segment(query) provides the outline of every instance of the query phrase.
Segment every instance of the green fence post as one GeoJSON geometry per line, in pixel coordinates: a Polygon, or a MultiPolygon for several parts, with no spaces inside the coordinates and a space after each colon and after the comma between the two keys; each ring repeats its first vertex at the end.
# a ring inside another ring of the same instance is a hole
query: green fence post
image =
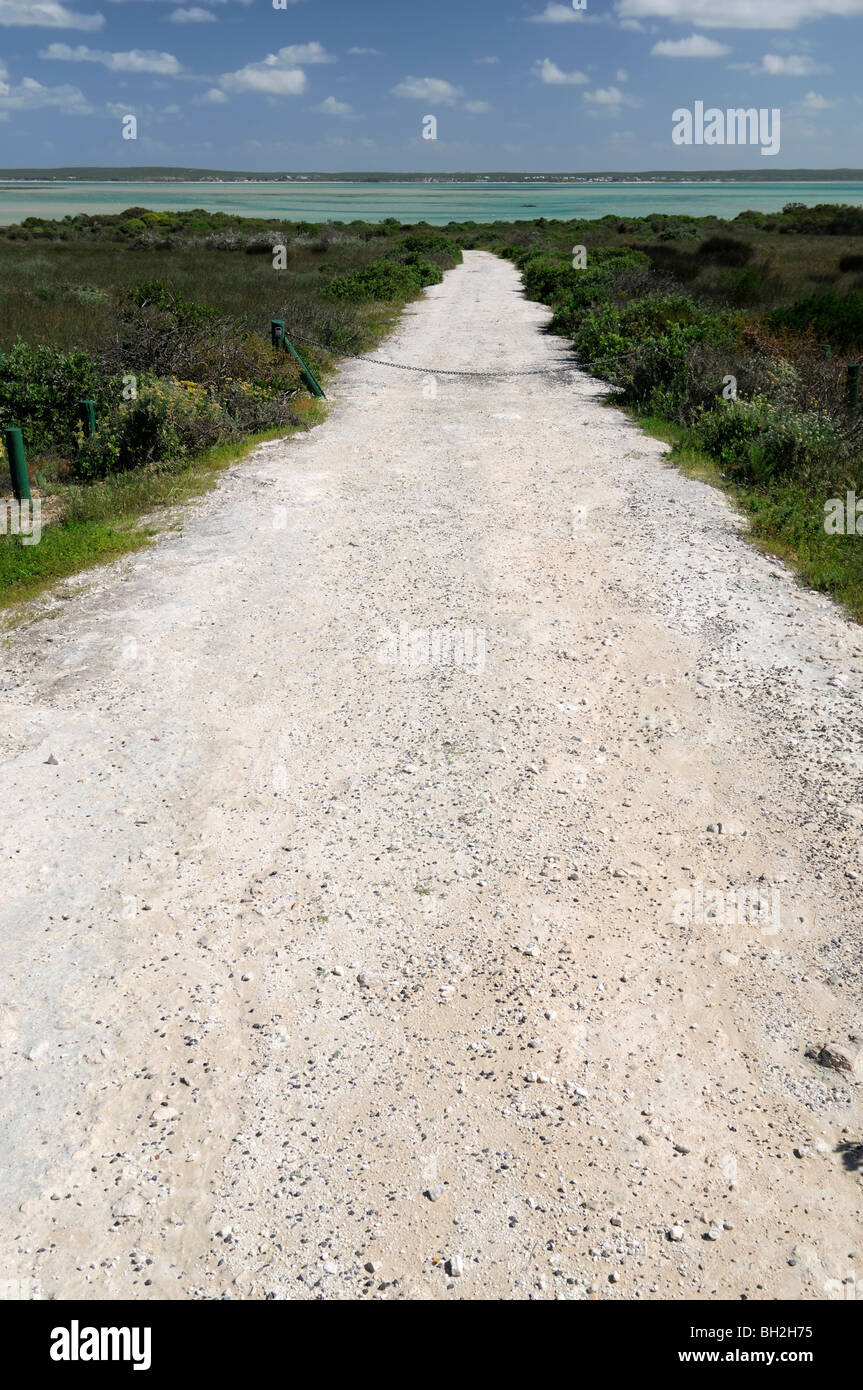
{"type": "Polygon", "coordinates": [[[832,347],[829,343],[826,347],[825,356],[825,361],[830,361],[832,357],[832,347]]]}
{"type": "Polygon", "coordinates": [[[273,347],[278,348],[281,344],[284,335],[285,327],[284,321],[276,319],[271,320],[271,340],[273,347]]]}
{"type": "Polygon", "coordinates": [[[326,398],[323,390],[299,353],[294,347],[289,338],[285,335],[282,340],[285,349],[291,353],[300,365],[302,375],[310,391],[319,398],[326,398]]]}
{"type": "Polygon", "coordinates": [[[847,371],[847,403],[851,409],[856,409],[859,401],[861,368],[861,364],[849,364],[847,371]]]}
{"type": "Polygon", "coordinates": [[[95,434],[95,406],[93,401],[89,400],[80,400],[78,404],[79,418],[83,428],[84,436],[88,438],[95,434]]]}
{"type": "Polygon", "coordinates": [[[14,496],[17,501],[30,500],[31,495],[21,428],[9,427],[4,430],[5,445],[14,496]]]}

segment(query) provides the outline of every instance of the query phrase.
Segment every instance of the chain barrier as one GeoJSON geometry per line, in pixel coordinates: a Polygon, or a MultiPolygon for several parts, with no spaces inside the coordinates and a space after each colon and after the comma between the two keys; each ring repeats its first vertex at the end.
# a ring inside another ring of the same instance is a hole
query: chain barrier
{"type": "Polygon", "coordinates": [[[638,349],[622,354],[606,356],[589,361],[534,369],[506,369],[495,371],[478,371],[429,368],[397,363],[340,350],[306,337],[292,329],[286,327],[285,332],[289,338],[320,349],[335,356],[400,370],[428,375],[486,379],[519,376],[543,376],[556,375],[561,372],[579,371],[611,361],[621,361],[641,354],[651,343],[643,345],[638,349]]]}

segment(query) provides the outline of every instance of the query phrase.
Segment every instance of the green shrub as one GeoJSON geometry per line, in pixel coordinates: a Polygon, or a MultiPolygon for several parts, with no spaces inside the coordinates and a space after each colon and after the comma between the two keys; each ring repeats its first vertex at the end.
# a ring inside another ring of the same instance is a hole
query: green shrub
{"type": "Polygon", "coordinates": [[[847,454],[848,442],[838,422],[819,411],[795,411],[761,394],[749,401],[724,402],[698,423],[699,436],[717,457],[741,480],[762,485],[773,479],[784,481],[793,480],[804,487],[816,490],[842,475],[842,463],[847,454]]]}
{"type": "Polygon", "coordinates": [[[405,301],[418,295],[424,285],[419,267],[397,263],[390,260],[381,259],[372,262],[364,268],[346,275],[336,276],[330,282],[325,293],[331,298],[352,301],[376,300],[385,301],[405,301]]]}
{"type": "Polygon", "coordinates": [[[770,318],[770,325],[775,328],[789,327],[801,331],[811,329],[835,348],[841,351],[863,348],[863,296],[855,292],[842,296],[837,295],[834,290],[820,295],[810,295],[787,308],[775,311],[770,318]]]}
{"type": "Polygon", "coordinates": [[[151,280],[122,291],[119,296],[121,311],[128,312],[133,309],[153,308],[170,316],[180,327],[187,327],[213,319],[216,315],[216,310],[189,300],[159,280],[151,280]]]}
{"type": "Polygon", "coordinates": [[[754,256],[754,247],[749,243],[740,241],[735,238],[717,235],[706,239],[697,250],[698,257],[718,265],[741,268],[747,266],[754,256]]]}
{"type": "Polygon", "coordinates": [[[118,463],[121,468],[136,467],[146,463],[188,457],[234,435],[234,426],[220,406],[200,384],[172,379],[143,382],[139,387],[136,399],[121,404],[116,431],[118,463]]]}
{"type": "Polygon", "coordinates": [[[0,426],[17,425],[22,429],[28,455],[37,455],[48,450],[69,454],[75,447],[79,419],[78,402],[84,399],[94,400],[97,420],[115,408],[122,396],[122,380],[118,377],[105,374],[96,359],[88,353],[78,350],[66,352],[46,346],[31,347],[19,340],[4,357],[0,378],[0,426]]]}

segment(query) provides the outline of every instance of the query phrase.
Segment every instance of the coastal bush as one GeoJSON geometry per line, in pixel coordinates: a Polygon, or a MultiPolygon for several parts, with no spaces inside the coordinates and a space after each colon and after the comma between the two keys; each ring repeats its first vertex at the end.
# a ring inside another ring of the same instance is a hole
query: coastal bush
{"type": "Polygon", "coordinates": [[[235,426],[217,401],[199,383],[171,379],[145,381],[139,386],[137,398],[120,404],[116,429],[118,452],[117,462],[121,468],[137,467],[152,461],[183,458],[201,451],[236,434],[235,426]]]}
{"type": "Polygon", "coordinates": [[[372,263],[362,270],[334,277],[324,292],[330,298],[352,301],[375,300],[407,300],[416,296],[422,288],[422,280],[419,270],[413,266],[407,266],[391,261],[379,260],[372,263]]]}
{"type": "Polygon", "coordinates": [[[45,346],[33,347],[19,341],[4,355],[0,381],[0,426],[14,425],[23,429],[28,450],[34,454],[49,450],[71,452],[75,449],[78,426],[78,402],[85,399],[94,400],[97,415],[104,414],[121,399],[122,383],[118,377],[104,373],[98,361],[89,353],[79,350],[64,351],[45,346]]]}
{"type": "Polygon", "coordinates": [[[723,266],[744,267],[748,265],[754,256],[754,247],[750,244],[731,237],[717,235],[706,239],[698,248],[696,254],[700,258],[723,266]]]}
{"type": "Polygon", "coordinates": [[[119,293],[120,312],[128,314],[129,310],[150,308],[163,312],[176,322],[180,327],[185,328],[213,319],[216,315],[216,309],[192,301],[160,280],[145,281],[119,293]]]}
{"type": "Polygon", "coordinates": [[[823,294],[808,296],[789,307],[775,311],[770,320],[772,327],[790,327],[797,330],[811,329],[835,348],[841,351],[863,348],[863,297],[855,291],[840,297],[834,290],[823,294]]]}
{"type": "Polygon", "coordinates": [[[761,393],[751,399],[722,402],[698,421],[698,435],[705,445],[741,481],[764,485],[775,479],[784,482],[792,480],[806,490],[814,492],[846,485],[852,460],[852,443],[839,422],[820,410],[805,411],[793,410],[761,393]]]}

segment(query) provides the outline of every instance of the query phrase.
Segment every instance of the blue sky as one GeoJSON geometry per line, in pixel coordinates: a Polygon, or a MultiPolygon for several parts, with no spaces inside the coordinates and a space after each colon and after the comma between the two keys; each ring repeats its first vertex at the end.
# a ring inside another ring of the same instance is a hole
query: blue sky
{"type": "Polygon", "coordinates": [[[171,164],[256,170],[565,170],[765,167],[757,147],[674,145],[671,112],[703,100],[706,106],[781,109],[781,151],[767,167],[863,166],[863,0],[584,0],[471,0],[182,0],[0,0],[0,166],[171,164]],[[122,117],[137,117],[138,139],[122,139],[122,117]],[[437,120],[437,139],[423,139],[423,119],[437,120]]]}

